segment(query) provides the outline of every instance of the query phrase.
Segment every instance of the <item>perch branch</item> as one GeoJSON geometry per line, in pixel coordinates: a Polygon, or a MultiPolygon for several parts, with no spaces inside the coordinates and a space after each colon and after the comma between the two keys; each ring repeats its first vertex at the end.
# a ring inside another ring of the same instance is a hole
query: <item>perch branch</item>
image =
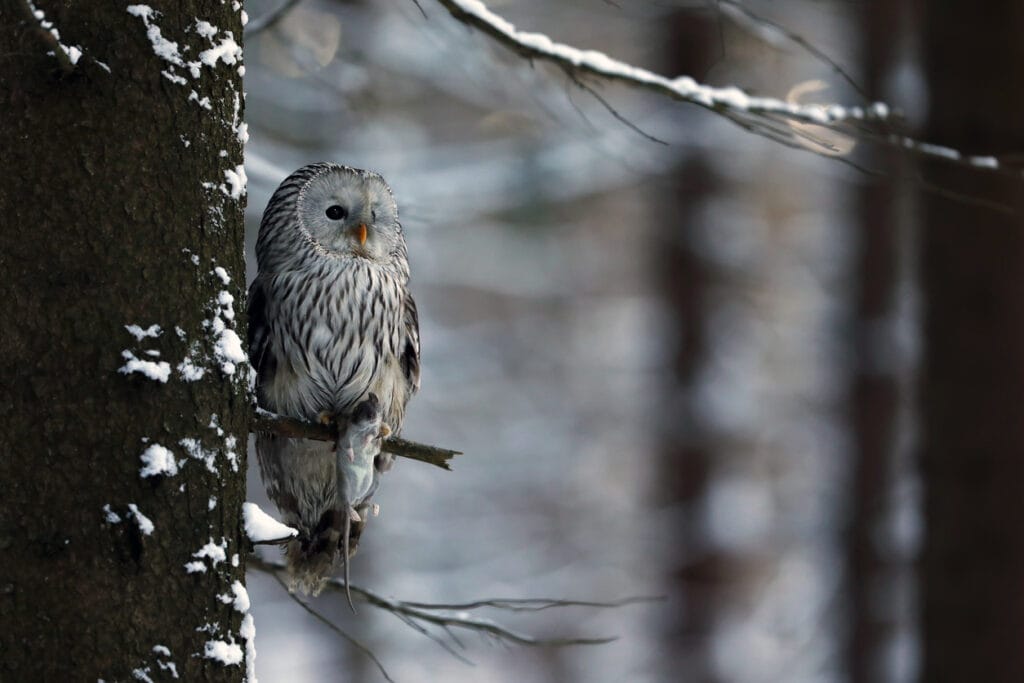
{"type": "MultiPolygon", "coordinates": [[[[250,427],[253,432],[269,432],[289,437],[311,439],[325,441],[335,441],[338,435],[336,426],[310,423],[258,409],[250,427]]],[[[392,454],[426,463],[451,471],[450,460],[462,452],[419,443],[396,437],[389,437],[384,440],[382,450],[392,454]]]]}

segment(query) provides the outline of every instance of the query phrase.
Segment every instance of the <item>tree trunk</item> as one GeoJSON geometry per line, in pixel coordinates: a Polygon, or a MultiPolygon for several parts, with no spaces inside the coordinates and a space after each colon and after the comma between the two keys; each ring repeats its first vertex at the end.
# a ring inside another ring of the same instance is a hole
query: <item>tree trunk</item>
{"type": "Polygon", "coordinates": [[[238,303],[244,288],[240,54],[225,39],[241,40],[240,6],[217,1],[168,3],[151,14],[116,3],[35,2],[44,19],[25,0],[0,0],[0,144],[5,171],[0,190],[0,295],[5,311],[1,325],[0,478],[4,485],[0,539],[5,556],[0,576],[0,680],[25,681],[144,680],[239,680],[245,673],[244,654],[252,619],[245,616],[246,600],[232,601],[244,582],[244,541],[240,529],[248,424],[247,367],[239,358],[230,296],[238,303]],[[158,448],[147,466],[142,454],[157,444],[172,451],[174,460],[161,462],[158,448]],[[150,330],[155,336],[132,335],[127,324],[150,330]],[[224,50],[199,56],[216,45],[224,50]]]}
{"type": "MultiPolygon", "coordinates": [[[[922,594],[923,681],[1024,681],[1024,488],[1024,207],[1024,188],[1019,180],[935,162],[926,169],[926,182],[970,196],[1010,206],[1016,213],[1007,214],[930,193],[925,195],[925,220],[922,230],[922,277],[926,295],[924,375],[921,388],[923,429],[922,475],[925,487],[925,545],[921,562],[922,594]]],[[[973,153],[1024,150],[1024,93],[1019,84],[1024,70],[1024,5],[1017,0],[985,3],[984,11],[968,0],[951,0],[927,5],[924,48],[931,111],[926,139],[973,153]]]]}
{"type": "MultiPolygon", "coordinates": [[[[858,194],[857,217],[859,227],[854,266],[857,284],[853,315],[853,353],[855,364],[850,386],[850,427],[854,447],[851,477],[852,490],[846,541],[850,614],[846,660],[851,683],[885,680],[883,655],[887,640],[893,636],[894,620],[879,597],[878,587],[894,574],[882,555],[878,539],[888,514],[886,504],[892,484],[896,427],[900,406],[900,370],[886,354],[895,315],[895,298],[900,258],[898,247],[900,235],[899,208],[902,185],[902,156],[898,150],[880,149],[873,165],[888,169],[890,178],[865,182],[858,194]]],[[[872,101],[885,101],[883,90],[885,78],[894,69],[908,7],[901,2],[868,2],[861,11],[861,42],[865,92],[872,101]]]]}

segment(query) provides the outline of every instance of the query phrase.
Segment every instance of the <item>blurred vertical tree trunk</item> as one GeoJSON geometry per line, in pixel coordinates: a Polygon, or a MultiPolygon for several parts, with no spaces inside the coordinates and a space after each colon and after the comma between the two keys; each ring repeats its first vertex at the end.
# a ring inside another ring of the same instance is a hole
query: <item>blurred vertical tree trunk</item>
{"type": "MultiPolygon", "coordinates": [[[[242,199],[230,197],[229,176],[243,161],[238,125],[241,85],[237,64],[200,65],[200,78],[156,51],[142,17],[129,15],[123,3],[63,3],[35,0],[65,44],[83,53],[73,65],[24,0],[2,0],[0,15],[0,141],[5,171],[0,190],[0,299],[4,304],[0,333],[0,476],[4,489],[0,518],[0,546],[4,553],[0,581],[0,679],[10,681],[239,680],[245,675],[243,613],[232,607],[233,584],[245,580],[240,522],[248,417],[245,365],[228,372],[214,350],[222,328],[235,328],[225,292],[239,302],[244,284],[242,199]],[[174,476],[140,477],[141,453],[157,443],[174,452],[180,471],[174,476]],[[127,365],[126,350],[143,362],[166,363],[167,382],[119,371],[127,365]],[[187,356],[206,371],[199,381],[186,381],[174,367],[187,356]],[[137,340],[124,326],[156,324],[162,332],[137,340]],[[188,457],[181,440],[193,438],[206,462],[188,457]],[[229,285],[213,269],[218,265],[232,278],[229,285]]],[[[190,1],[159,6],[149,19],[189,59],[226,37],[228,29],[241,41],[240,14],[231,3],[190,1]],[[221,29],[211,40],[196,33],[197,17],[221,29]]]]}
{"type": "MultiPolygon", "coordinates": [[[[894,437],[900,402],[899,380],[887,344],[893,322],[899,261],[899,201],[902,185],[900,170],[902,155],[894,150],[881,149],[875,164],[889,170],[888,178],[863,184],[857,201],[858,239],[854,266],[857,288],[854,297],[853,373],[850,389],[850,415],[853,445],[852,482],[847,538],[848,592],[850,603],[850,621],[846,658],[851,683],[866,683],[883,679],[881,654],[893,628],[878,595],[888,570],[877,539],[887,517],[886,501],[892,484],[894,437]]],[[[861,40],[864,88],[871,101],[885,101],[883,89],[886,76],[895,66],[906,9],[900,2],[872,2],[861,9],[861,40]]]]}
{"type": "MultiPolygon", "coordinates": [[[[925,544],[920,567],[922,586],[923,681],[1024,681],[1024,333],[1024,187],[1018,177],[1000,177],[948,164],[929,163],[924,179],[935,186],[1012,207],[1011,214],[927,193],[920,255],[926,306],[924,326],[925,353],[921,389],[923,429],[921,469],[925,490],[925,544]]],[[[969,152],[1020,152],[1024,147],[1024,4],[1017,0],[998,0],[981,6],[967,0],[949,0],[927,4],[923,48],[931,103],[926,139],[969,152]]]]}
{"type": "MultiPolygon", "coordinates": [[[[714,625],[716,584],[721,580],[722,558],[708,547],[699,520],[710,473],[711,455],[705,435],[701,431],[692,399],[706,355],[705,320],[707,273],[702,259],[693,247],[703,202],[717,191],[719,184],[714,170],[701,151],[690,150],[686,160],[668,181],[675,202],[666,202],[654,264],[666,305],[675,320],[678,333],[669,366],[673,372],[665,388],[661,451],[659,500],[687,517],[685,523],[673,525],[675,537],[666,541],[677,550],[678,563],[669,582],[676,585],[675,595],[683,598],[676,614],[676,622],[666,629],[669,651],[674,653],[675,664],[669,671],[687,680],[714,681],[708,653],[714,625]]],[[[671,49],[665,62],[667,73],[703,75],[718,56],[718,26],[710,13],[700,10],[679,10],[665,21],[671,49]]]]}

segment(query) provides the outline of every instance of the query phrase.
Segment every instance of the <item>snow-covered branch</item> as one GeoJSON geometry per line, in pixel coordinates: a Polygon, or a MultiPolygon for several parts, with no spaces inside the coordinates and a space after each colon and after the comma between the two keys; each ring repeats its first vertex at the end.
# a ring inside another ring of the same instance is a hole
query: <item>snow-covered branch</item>
{"type": "MultiPolygon", "coordinates": [[[[335,441],[337,437],[337,426],[310,423],[278,415],[261,409],[257,411],[251,425],[252,432],[270,432],[285,436],[327,441],[335,441]]],[[[450,460],[462,452],[419,443],[395,437],[389,437],[384,440],[382,450],[392,454],[430,464],[451,471],[450,460]]]]}
{"type": "MultiPolygon", "coordinates": [[[[701,83],[689,76],[667,77],[643,68],[617,60],[599,51],[581,49],[553,40],[544,34],[519,30],[513,24],[491,10],[480,0],[437,0],[458,21],[487,35],[530,61],[546,62],[561,68],[573,82],[582,86],[584,77],[615,82],[645,89],[676,100],[691,103],[717,113],[750,132],[789,146],[828,156],[844,156],[849,150],[838,151],[832,141],[836,134],[900,148],[924,157],[1021,177],[1020,168],[1005,165],[993,156],[983,155],[973,156],[951,148],[917,140],[895,132],[900,122],[885,103],[877,102],[868,105],[812,104],[797,103],[794,98],[782,99],[753,96],[736,87],[716,87],[701,83]]],[[[802,45],[820,58],[822,54],[804,41],[802,45]]],[[[795,35],[787,31],[784,35],[792,41],[795,35]]]]}

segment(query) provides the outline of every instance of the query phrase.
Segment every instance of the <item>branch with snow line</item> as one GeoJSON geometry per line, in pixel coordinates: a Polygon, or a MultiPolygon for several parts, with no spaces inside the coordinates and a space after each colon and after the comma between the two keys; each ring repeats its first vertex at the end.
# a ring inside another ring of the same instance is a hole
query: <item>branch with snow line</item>
{"type": "Polygon", "coordinates": [[[480,31],[528,60],[546,62],[561,68],[578,85],[585,76],[645,89],[676,100],[691,103],[720,115],[750,132],[796,148],[835,158],[835,152],[808,133],[807,127],[816,126],[842,134],[905,150],[920,156],[1020,178],[1024,176],[1021,169],[1004,165],[995,156],[965,154],[955,149],[918,140],[892,132],[893,124],[898,122],[885,103],[877,102],[867,106],[844,106],[837,104],[800,104],[775,98],[753,96],[736,87],[716,87],[700,83],[688,76],[670,78],[615,59],[599,51],[585,50],[554,41],[544,34],[522,31],[478,0],[437,0],[452,17],[471,28],[480,31]]]}

